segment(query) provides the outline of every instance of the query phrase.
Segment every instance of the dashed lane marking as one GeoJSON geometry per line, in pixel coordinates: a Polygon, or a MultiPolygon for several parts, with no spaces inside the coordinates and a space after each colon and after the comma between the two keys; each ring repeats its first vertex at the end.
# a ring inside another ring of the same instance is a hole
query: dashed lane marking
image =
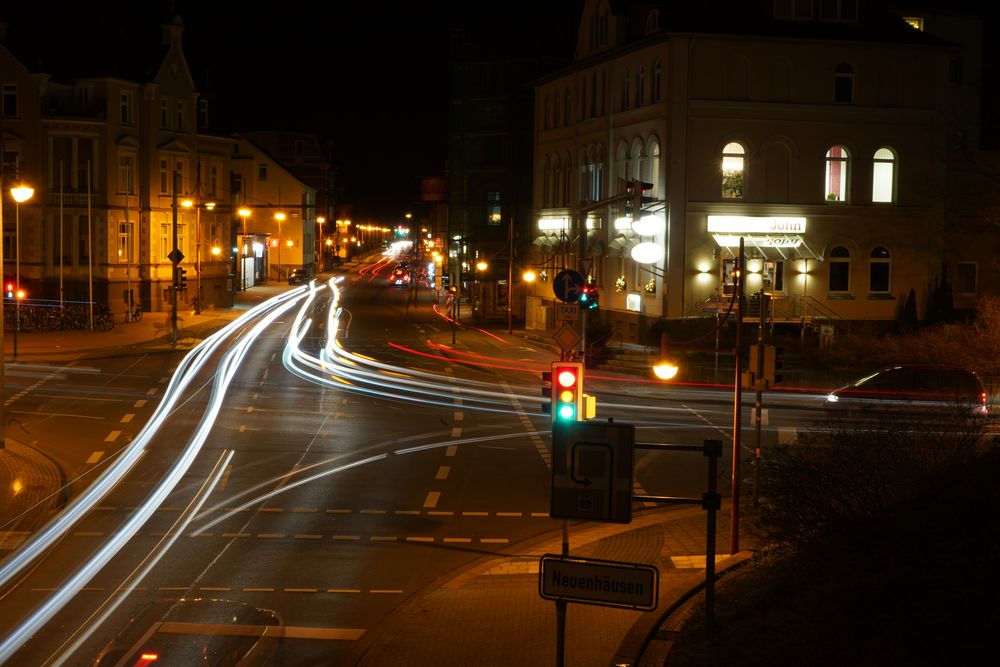
{"type": "Polygon", "coordinates": [[[440,492],[434,491],[430,491],[427,495],[425,501],[423,505],[424,508],[434,508],[436,507],[440,497],[440,492]]]}
{"type": "Polygon", "coordinates": [[[138,409],[144,407],[147,401],[144,399],[137,399],[133,405],[133,407],[138,409]]]}
{"type": "Polygon", "coordinates": [[[133,413],[127,413],[121,418],[120,423],[130,423],[135,416],[135,414],[133,413]]]}
{"type": "Polygon", "coordinates": [[[447,457],[454,457],[456,454],[458,449],[457,445],[450,445],[446,448],[445,455],[447,457]]]}
{"type": "Polygon", "coordinates": [[[452,438],[456,438],[456,439],[461,437],[462,431],[461,427],[453,427],[451,434],[452,438]]]}
{"type": "Polygon", "coordinates": [[[121,435],[121,431],[113,430],[105,437],[104,442],[112,442],[116,441],[119,436],[121,435]]]}
{"type": "Polygon", "coordinates": [[[464,413],[462,412],[454,412],[453,417],[454,421],[463,421],[464,419],[464,413]]]}
{"type": "Polygon", "coordinates": [[[451,466],[439,466],[438,470],[435,477],[436,480],[446,480],[450,474],[451,466]]]}
{"type": "Polygon", "coordinates": [[[85,462],[87,464],[95,464],[103,457],[104,453],[103,451],[94,451],[91,455],[85,462]]]}

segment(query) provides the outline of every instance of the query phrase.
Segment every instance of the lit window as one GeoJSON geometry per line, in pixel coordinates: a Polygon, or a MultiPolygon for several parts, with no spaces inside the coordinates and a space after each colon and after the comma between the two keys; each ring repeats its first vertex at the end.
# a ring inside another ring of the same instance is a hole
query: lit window
{"type": "Polygon", "coordinates": [[[880,246],[873,249],[870,256],[869,273],[869,292],[874,293],[888,293],[890,286],[890,267],[891,259],[889,251],[885,248],[880,246]]]}
{"type": "Polygon", "coordinates": [[[908,16],[904,16],[902,19],[914,29],[919,31],[923,31],[924,27],[924,19],[921,17],[908,16]]]}
{"type": "Polygon", "coordinates": [[[847,177],[849,156],[847,150],[841,146],[834,146],[827,151],[826,158],[825,185],[825,200],[832,202],[844,202],[847,198],[847,177]]]}
{"type": "Polygon", "coordinates": [[[877,150],[874,155],[873,164],[872,202],[894,202],[896,172],[895,167],[895,155],[891,149],[883,147],[877,150]]]}
{"type": "Polygon", "coordinates": [[[830,251],[829,266],[829,278],[828,291],[832,294],[847,294],[850,290],[850,278],[851,258],[850,251],[846,248],[842,246],[836,246],[830,251]]]}
{"type": "Polygon", "coordinates": [[[742,199],[744,192],[744,167],[745,149],[740,143],[732,142],[725,146],[722,159],[722,198],[727,199],[742,199]]]}

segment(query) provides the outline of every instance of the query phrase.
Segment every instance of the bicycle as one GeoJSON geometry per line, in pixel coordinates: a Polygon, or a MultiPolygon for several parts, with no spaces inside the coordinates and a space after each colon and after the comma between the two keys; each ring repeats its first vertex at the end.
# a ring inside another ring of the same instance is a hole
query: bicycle
{"type": "Polygon", "coordinates": [[[134,303],[131,309],[126,304],[126,309],[125,322],[136,322],[141,321],[143,314],[143,310],[140,303],[134,303]]]}
{"type": "Polygon", "coordinates": [[[99,304],[97,313],[95,315],[94,323],[96,328],[102,331],[109,331],[114,328],[115,322],[114,315],[108,304],[99,304]]]}

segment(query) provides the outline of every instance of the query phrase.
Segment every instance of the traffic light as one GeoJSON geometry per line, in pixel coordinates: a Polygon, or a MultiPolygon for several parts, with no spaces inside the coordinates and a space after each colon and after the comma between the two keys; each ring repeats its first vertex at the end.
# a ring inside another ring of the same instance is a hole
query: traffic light
{"type": "Polygon", "coordinates": [[[584,404],[583,383],[584,368],[581,362],[553,362],[551,369],[551,422],[584,421],[586,417],[584,404]]]}
{"type": "Polygon", "coordinates": [[[780,372],[783,367],[783,356],[784,348],[772,345],[765,345],[764,350],[764,360],[763,375],[769,387],[781,382],[783,378],[780,372]]]}
{"type": "Polygon", "coordinates": [[[6,284],[6,294],[7,298],[13,298],[14,294],[14,285],[11,281],[6,284]]]}
{"type": "Polygon", "coordinates": [[[595,309],[599,307],[599,290],[596,284],[588,283],[583,286],[578,297],[578,302],[580,307],[586,309],[595,309]]]}
{"type": "Polygon", "coordinates": [[[186,289],[187,285],[186,269],[178,267],[178,289],[186,289]]]}
{"type": "Polygon", "coordinates": [[[653,189],[653,184],[636,180],[630,181],[629,191],[632,198],[631,211],[631,215],[634,221],[640,219],[642,206],[655,200],[651,197],[644,196],[645,192],[653,189]]]}
{"type": "MultiPolygon", "coordinates": [[[[541,395],[546,398],[552,398],[552,394],[551,383],[552,375],[551,371],[541,371],[541,377],[543,385],[541,392],[541,395]]],[[[543,403],[541,408],[543,412],[547,412],[551,414],[552,400],[548,403],[543,403]]]]}

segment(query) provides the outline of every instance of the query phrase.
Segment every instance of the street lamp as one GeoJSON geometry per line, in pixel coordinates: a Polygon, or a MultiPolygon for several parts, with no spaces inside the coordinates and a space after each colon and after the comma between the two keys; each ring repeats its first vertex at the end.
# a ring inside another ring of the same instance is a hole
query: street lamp
{"type": "Polygon", "coordinates": [[[658,379],[665,380],[671,380],[675,378],[679,371],[679,363],[669,352],[668,334],[665,332],[661,334],[661,351],[660,356],[654,363],[652,369],[654,374],[658,379]]]}
{"type": "Polygon", "coordinates": [[[280,281],[281,275],[281,223],[287,218],[284,212],[278,212],[274,216],[278,224],[278,241],[277,246],[278,250],[277,261],[278,265],[277,270],[277,277],[280,281]]]}
{"type": "Polygon", "coordinates": [[[34,189],[22,183],[11,188],[10,192],[16,203],[15,210],[15,260],[16,264],[15,283],[15,329],[13,353],[14,359],[17,360],[19,327],[20,321],[19,314],[20,302],[23,297],[24,293],[20,285],[19,258],[19,205],[33,197],[34,189]]]}
{"type": "Polygon", "coordinates": [[[245,207],[238,208],[238,214],[242,220],[242,234],[238,250],[238,272],[241,288],[241,290],[246,290],[245,261],[245,248],[247,232],[247,219],[251,214],[251,210],[245,207]]]}

